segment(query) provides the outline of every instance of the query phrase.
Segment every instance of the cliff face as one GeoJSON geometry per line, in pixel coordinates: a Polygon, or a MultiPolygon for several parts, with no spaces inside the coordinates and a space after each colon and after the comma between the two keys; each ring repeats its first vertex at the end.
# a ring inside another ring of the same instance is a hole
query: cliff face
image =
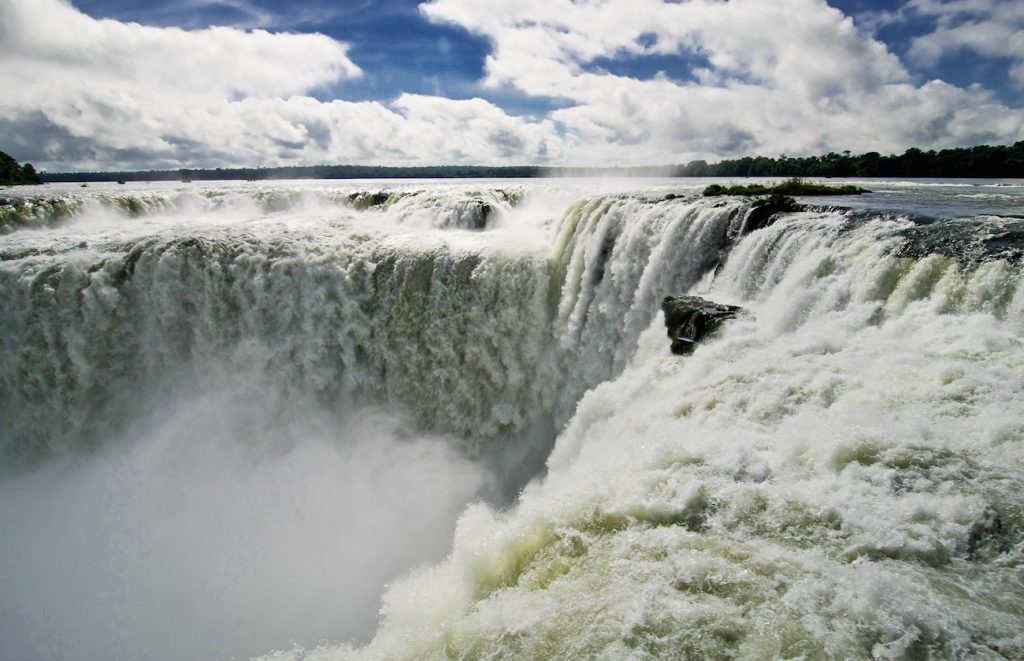
{"type": "Polygon", "coordinates": [[[5,153],[0,152],[0,185],[41,184],[42,182],[32,165],[27,163],[23,166],[19,165],[17,161],[5,153]]]}

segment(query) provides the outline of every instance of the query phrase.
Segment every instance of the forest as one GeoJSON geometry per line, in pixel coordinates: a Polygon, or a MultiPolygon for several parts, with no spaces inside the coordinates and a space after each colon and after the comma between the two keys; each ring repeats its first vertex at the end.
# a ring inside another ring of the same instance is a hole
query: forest
{"type": "Polygon", "coordinates": [[[42,173],[42,180],[47,182],[246,180],[297,179],[488,178],[578,177],[603,176],[623,177],[650,176],[697,177],[866,177],[913,178],[1024,178],[1024,140],[1008,146],[982,146],[926,151],[912,147],[901,154],[885,155],[875,152],[854,155],[849,151],[831,152],[821,156],[746,157],[710,163],[700,159],[685,164],[632,167],[546,167],[534,165],[497,166],[452,165],[420,166],[324,165],[279,167],[42,173]]]}
{"type": "Polygon", "coordinates": [[[0,185],[13,185],[36,184],[42,183],[39,176],[31,164],[20,165],[14,158],[3,152],[0,152],[0,185]]]}
{"type": "Polygon", "coordinates": [[[704,161],[696,161],[674,167],[671,175],[682,177],[863,177],[952,178],[1024,178],[1024,140],[1009,146],[979,146],[963,148],[923,151],[914,147],[899,155],[884,156],[875,151],[852,156],[848,150],[841,153],[831,152],[823,156],[797,157],[748,157],[709,164],[704,161]]]}

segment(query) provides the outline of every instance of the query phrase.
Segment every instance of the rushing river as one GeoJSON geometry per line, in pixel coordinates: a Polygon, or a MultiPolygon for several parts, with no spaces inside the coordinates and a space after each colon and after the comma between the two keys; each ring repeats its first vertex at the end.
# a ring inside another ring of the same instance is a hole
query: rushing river
{"type": "Polygon", "coordinates": [[[1020,181],[864,181],[872,193],[856,198],[802,199],[809,207],[745,233],[749,201],[699,196],[705,181],[465,181],[140,184],[0,188],[0,660],[196,659],[639,658],[1022,658],[1024,646],[1024,183],[1020,181]],[[743,311],[689,357],[672,355],[660,306],[664,296],[690,293],[743,311]]]}

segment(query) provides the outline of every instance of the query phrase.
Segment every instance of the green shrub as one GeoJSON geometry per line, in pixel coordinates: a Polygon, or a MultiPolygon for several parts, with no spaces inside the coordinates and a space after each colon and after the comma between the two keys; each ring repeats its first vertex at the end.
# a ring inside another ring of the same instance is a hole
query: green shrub
{"type": "Polygon", "coordinates": [[[702,192],[706,196],[738,195],[741,196],[816,196],[849,195],[866,193],[870,191],[852,185],[832,186],[804,180],[800,178],[793,178],[772,186],[758,184],[723,186],[719,184],[711,184],[702,192]]]}

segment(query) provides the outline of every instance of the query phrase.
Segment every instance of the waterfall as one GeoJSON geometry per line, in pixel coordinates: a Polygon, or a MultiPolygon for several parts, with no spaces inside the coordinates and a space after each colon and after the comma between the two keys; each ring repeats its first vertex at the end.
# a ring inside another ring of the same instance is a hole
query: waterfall
{"type": "Polygon", "coordinates": [[[660,183],[640,190],[580,190],[551,184],[480,186],[462,182],[368,187],[364,184],[58,189],[44,197],[0,201],[0,527],[6,534],[0,553],[0,637],[18,658],[183,658],[271,654],[272,659],[473,657],[786,658],[1018,657],[1024,653],[1021,588],[1024,434],[1024,292],[1018,222],[1010,217],[924,218],[912,211],[811,207],[744,234],[747,201],[707,199],[660,183]],[[685,293],[741,307],[741,313],[688,357],[671,355],[659,306],[663,297],[685,293]]]}

